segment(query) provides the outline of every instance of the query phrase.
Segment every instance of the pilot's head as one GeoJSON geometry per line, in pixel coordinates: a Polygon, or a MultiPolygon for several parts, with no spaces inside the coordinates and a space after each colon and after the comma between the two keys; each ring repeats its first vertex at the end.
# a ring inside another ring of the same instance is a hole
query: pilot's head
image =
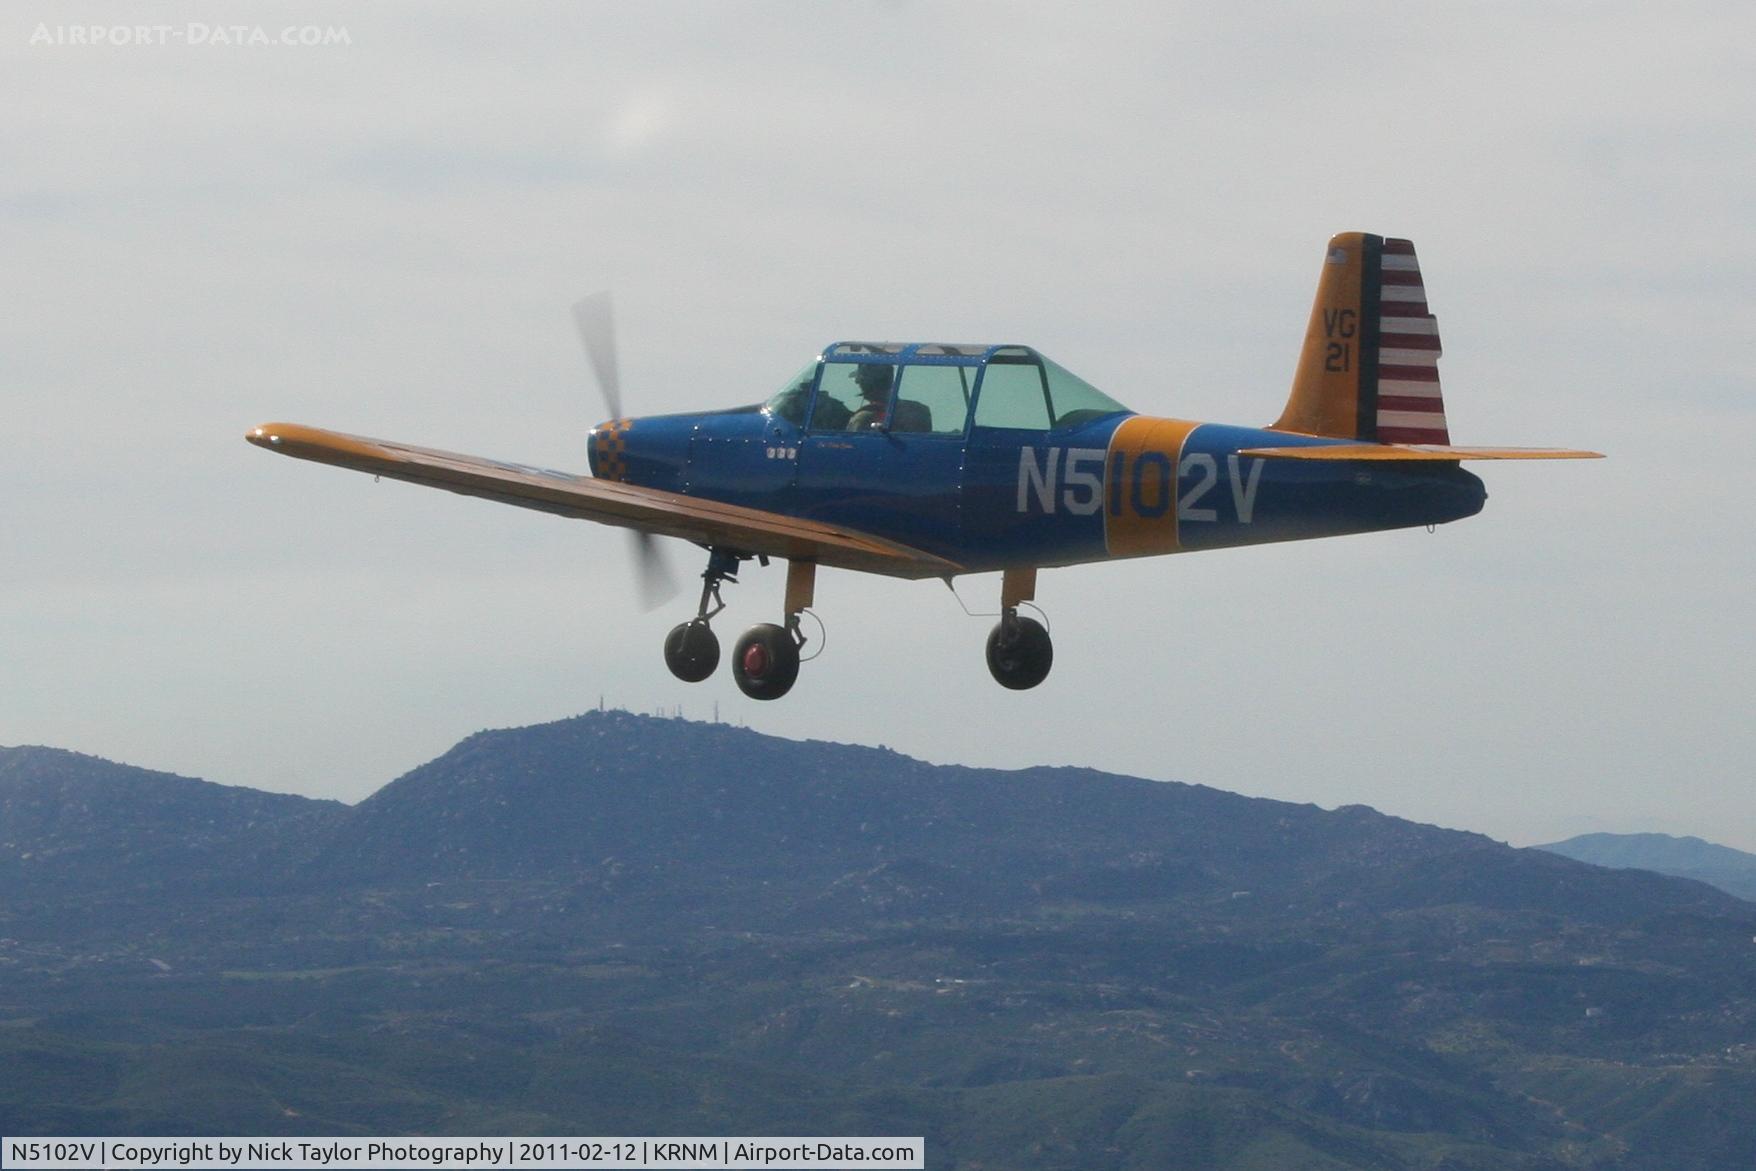
{"type": "Polygon", "coordinates": [[[887,397],[892,384],[894,373],[890,365],[863,364],[855,367],[852,375],[863,397],[869,400],[881,400],[887,397]]]}

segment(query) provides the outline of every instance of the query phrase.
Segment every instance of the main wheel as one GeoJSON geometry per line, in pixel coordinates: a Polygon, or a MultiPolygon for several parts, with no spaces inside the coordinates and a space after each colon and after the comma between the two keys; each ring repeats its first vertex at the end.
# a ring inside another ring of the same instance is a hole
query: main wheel
{"type": "Polygon", "coordinates": [[[700,618],[675,626],[668,634],[664,644],[664,657],[667,666],[676,677],[685,682],[700,682],[711,676],[718,664],[720,656],[718,639],[706,621],[700,618]]]}
{"type": "Polygon", "coordinates": [[[760,624],[750,628],[735,643],[732,660],[732,671],[735,682],[742,692],[753,699],[768,700],[778,699],[790,690],[797,678],[800,663],[798,646],[789,631],[775,624],[760,624]]]}
{"type": "Polygon", "coordinates": [[[1035,687],[1047,677],[1053,663],[1053,649],[1049,634],[1040,623],[1028,617],[1018,617],[1009,622],[1003,621],[995,626],[987,641],[986,656],[990,671],[997,682],[1008,689],[1023,690],[1035,687]]]}

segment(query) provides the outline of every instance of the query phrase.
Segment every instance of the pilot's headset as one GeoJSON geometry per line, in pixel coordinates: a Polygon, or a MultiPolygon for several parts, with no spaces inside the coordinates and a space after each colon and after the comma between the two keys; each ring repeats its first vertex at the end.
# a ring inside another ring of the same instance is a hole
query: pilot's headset
{"type": "Polygon", "coordinates": [[[861,364],[852,372],[852,376],[863,394],[869,397],[887,394],[893,382],[894,372],[892,366],[877,364],[861,364]]]}

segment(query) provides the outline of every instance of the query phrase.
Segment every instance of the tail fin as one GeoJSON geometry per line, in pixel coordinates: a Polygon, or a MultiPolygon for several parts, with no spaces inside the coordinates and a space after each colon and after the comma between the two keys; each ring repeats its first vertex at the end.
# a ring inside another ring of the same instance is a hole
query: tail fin
{"type": "Polygon", "coordinates": [[[1429,312],[1417,258],[1411,241],[1359,233],[1344,233],[1331,238],[1289,401],[1273,428],[1321,436],[1383,443],[1446,444],[1450,443],[1437,370],[1441,347],[1435,317],[1429,312]]]}

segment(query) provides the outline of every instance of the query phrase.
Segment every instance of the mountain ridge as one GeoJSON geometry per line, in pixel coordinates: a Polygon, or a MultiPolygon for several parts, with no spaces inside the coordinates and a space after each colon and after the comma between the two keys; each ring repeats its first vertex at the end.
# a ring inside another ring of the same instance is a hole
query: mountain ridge
{"type": "MultiPolygon", "coordinates": [[[[246,849],[244,837],[260,829],[275,831],[324,821],[344,808],[340,803],[228,785],[120,763],[75,751],[41,746],[0,747],[0,880],[27,884],[76,882],[89,891],[120,883],[163,886],[167,868],[180,866],[190,876],[220,865],[230,880],[242,879],[263,839],[246,849]]],[[[272,856],[277,848],[278,832],[271,832],[266,846],[272,856]]]]}
{"type": "Polygon", "coordinates": [[[1690,1171],[1756,1163],[1756,981],[1747,963],[1756,907],[1699,883],[1636,871],[1612,871],[1351,805],[1334,810],[1062,766],[1003,771],[928,764],[882,748],[781,739],[727,726],[596,711],[564,721],[476,733],[353,806],[245,792],[74,755],[0,756],[0,1111],[4,1133],[628,1133],[927,1133],[933,1167],[1412,1167],[1690,1171]],[[1713,1121],[1681,1133],[1678,1112],[1713,1121]]]}
{"type": "Polygon", "coordinates": [[[1756,855],[1692,836],[1678,836],[1656,833],[1588,833],[1561,841],[1530,847],[1600,866],[1624,869],[1639,869],[1703,882],[1746,900],[1756,900],[1756,855]]]}

